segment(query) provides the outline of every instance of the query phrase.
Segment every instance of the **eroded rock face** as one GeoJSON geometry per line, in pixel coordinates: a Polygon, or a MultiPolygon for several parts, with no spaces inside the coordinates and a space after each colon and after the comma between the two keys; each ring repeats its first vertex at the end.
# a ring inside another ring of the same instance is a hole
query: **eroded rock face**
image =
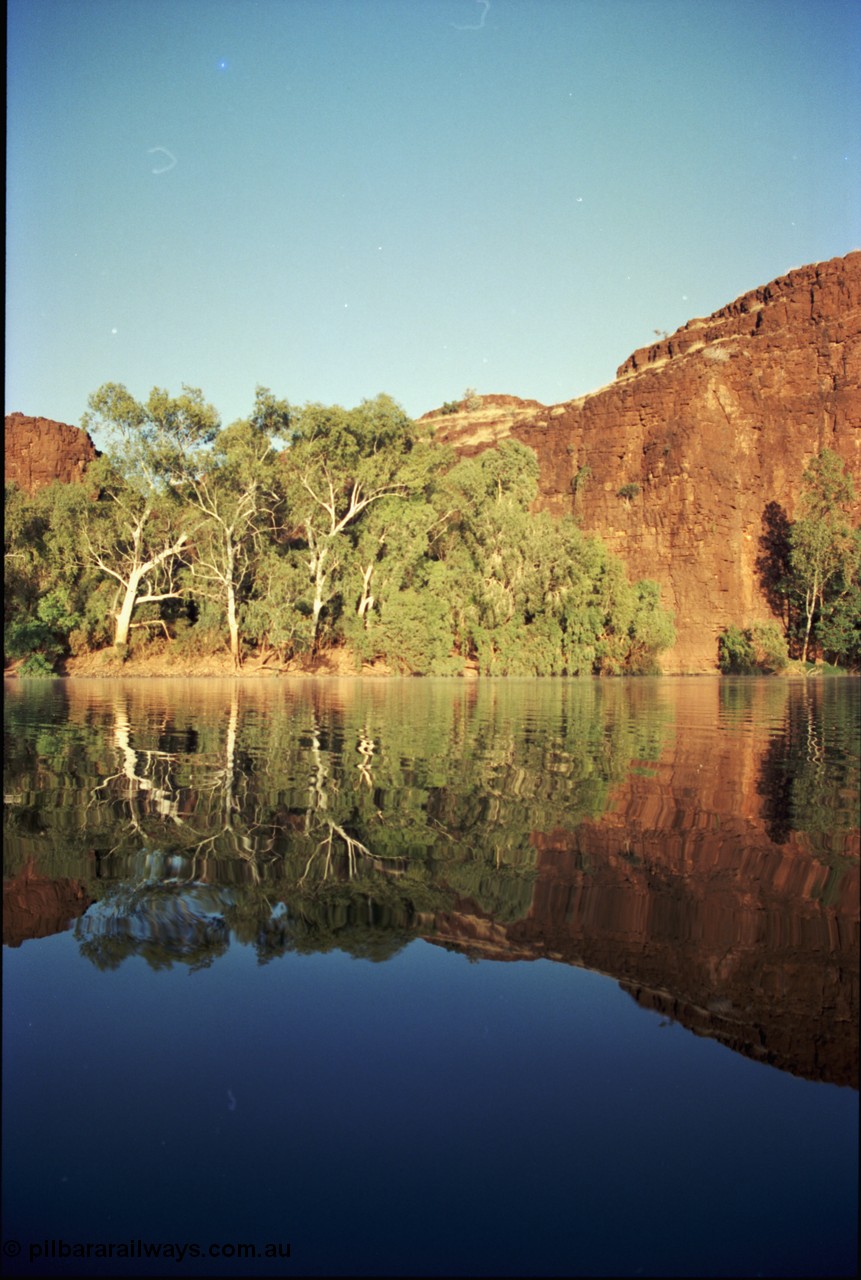
{"type": "Polygon", "coordinates": [[[634,353],[619,368],[615,382],[587,396],[545,409],[509,396],[485,397],[479,410],[444,416],[428,414],[439,439],[470,455],[511,436],[535,449],[541,468],[540,505],[556,513],[574,512],[585,530],[597,533],[626,561],[632,578],[649,577],[661,582],[663,600],[675,613],[678,643],[664,658],[664,670],[691,672],[715,670],[718,636],[725,627],[774,620],[757,567],[768,509],[794,519],[805,465],[825,446],[838,454],[852,472],[861,499],[861,252],[800,268],[747,294],[707,318],[692,320],[672,335],[634,353]]]}
{"type": "Polygon", "coordinates": [[[5,417],[5,479],[31,494],[57,480],[65,483],[81,481],[87,466],[99,455],[86,431],[71,425],[16,412],[5,417]]]}

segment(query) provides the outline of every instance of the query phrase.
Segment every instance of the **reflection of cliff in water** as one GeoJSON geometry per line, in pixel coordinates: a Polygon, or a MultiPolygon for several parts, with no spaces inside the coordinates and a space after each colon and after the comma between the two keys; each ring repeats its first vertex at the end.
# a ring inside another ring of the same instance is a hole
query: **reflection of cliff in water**
{"type": "Polygon", "coordinates": [[[637,831],[631,795],[627,795],[627,828],[586,824],[573,833],[558,832],[546,838],[531,913],[507,932],[514,947],[610,974],[643,1005],[752,1057],[809,1078],[858,1085],[858,866],[847,869],[837,902],[825,903],[820,896],[830,877],[827,866],[811,869],[799,840],[778,851],[740,821],[719,833],[666,831],[637,831]]]}
{"type": "Polygon", "coordinates": [[[83,883],[71,878],[53,878],[37,875],[31,859],[14,878],[3,882],[3,944],[17,948],[23,941],[46,937],[65,931],[85,911],[92,900],[83,883]]]}
{"type": "MultiPolygon", "coordinates": [[[[752,696],[772,697],[781,713],[766,740],[726,733],[710,740],[708,756],[697,739],[681,734],[648,777],[633,770],[613,794],[610,810],[601,820],[534,834],[539,854],[531,911],[504,932],[515,956],[529,953],[588,967],[615,977],[641,1004],[753,1058],[806,1077],[858,1086],[859,954],[858,705],[845,689],[805,688],[787,699],[785,684],[776,691],[758,686],[752,696]],[[776,842],[779,808],[771,780],[781,763],[790,778],[776,842]],[[827,738],[831,757],[825,769],[827,738]]],[[[447,921],[446,937],[482,954],[474,914],[447,921]]],[[[721,688],[723,723],[729,726],[738,712],[721,688]]],[[[503,948],[497,936],[485,953],[498,956],[503,948]]]]}
{"type": "Polygon", "coordinates": [[[319,689],[278,699],[231,688],[211,717],[196,702],[112,692],[108,700],[76,689],[68,712],[75,734],[44,728],[37,747],[7,738],[9,797],[4,828],[9,868],[23,868],[3,889],[7,942],[73,927],[82,950],[99,967],[112,968],[134,954],[154,966],[211,964],[233,940],[255,948],[261,964],[289,952],[340,951],[382,961],[418,936],[479,959],[551,959],[606,972],[646,1007],[749,1056],[813,1079],[858,1085],[858,684],[791,687],[788,681],[706,682],[679,685],[548,686],[524,712],[512,692],[495,687],[442,696],[424,690],[419,715],[395,715],[398,690],[354,686],[325,698],[319,689]]]}

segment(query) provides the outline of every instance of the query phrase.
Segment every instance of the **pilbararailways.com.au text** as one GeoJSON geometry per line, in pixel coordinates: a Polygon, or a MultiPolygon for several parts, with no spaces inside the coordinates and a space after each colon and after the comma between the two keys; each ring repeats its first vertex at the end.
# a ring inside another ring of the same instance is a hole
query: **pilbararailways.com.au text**
{"type": "Polygon", "coordinates": [[[95,1241],[72,1242],[61,1238],[52,1238],[23,1245],[20,1241],[6,1239],[1,1250],[6,1259],[19,1257],[26,1252],[31,1262],[49,1259],[158,1259],[181,1263],[186,1259],[212,1258],[229,1259],[288,1259],[291,1255],[291,1243],[282,1242],[259,1245],[245,1242],[227,1242],[203,1244],[185,1242],[157,1243],[138,1238],[119,1242],[95,1241]]]}

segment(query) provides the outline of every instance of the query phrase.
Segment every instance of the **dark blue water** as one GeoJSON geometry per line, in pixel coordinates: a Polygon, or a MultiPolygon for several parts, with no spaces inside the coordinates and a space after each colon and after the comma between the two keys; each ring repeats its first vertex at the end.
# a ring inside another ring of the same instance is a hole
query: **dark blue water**
{"type": "MultiPolygon", "coordinates": [[[[816,921],[858,935],[850,906],[766,904],[779,940],[746,942],[751,885],[742,885],[731,920],[720,914],[717,942],[708,938],[711,917],[677,913],[675,923],[630,926],[626,910],[649,911],[641,886],[651,878],[654,916],[666,916],[658,855],[649,854],[648,838],[670,841],[677,819],[665,807],[698,770],[677,745],[700,732],[705,760],[716,749],[683,699],[651,759],[631,758],[601,811],[576,820],[563,856],[532,833],[536,856],[522,909],[497,918],[460,892],[440,909],[401,916],[385,959],[362,958],[362,947],[327,933],[322,951],[306,940],[269,952],[224,910],[221,933],[204,933],[193,964],[176,941],[179,903],[193,929],[217,884],[197,880],[197,898],[176,896],[177,876],[161,875],[160,892],[174,893],[170,928],[155,937],[152,913],[126,911],[122,945],[109,965],[94,963],[87,944],[117,927],[122,876],[68,925],[4,948],[4,1240],[21,1244],[19,1274],[350,1274],[811,1275],[855,1273],[857,1243],[858,1093],[845,1080],[844,1050],[822,1030],[843,993],[814,934],[816,921]],[[675,952],[713,972],[735,954],[764,977],[750,979],[750,1008],[716,977],[710,1014],[658,953],[672,952],[672,929],[679,929],[675,952]],[[597,851],[609,830],[623,853],[622,793],[630,832],[632,808],[656,811],[636,829],[645,881],[630,859],[603,889],[597,851]],[[791,983],[809,988],[809,970],[838,995],[821,1009],[794,1009],[791,983]],[[782,964],[791,998],[773,1027],[758,1005],[782,964]],[[563,946],[619,958],[612,977],[589,969],[563,946]],[[581,861],[564,885],[566,909],[553,916],[567,856],[581,861]],[[679,785],[655,791],[669,766],[679,785]],[[528,929],[540,917],[547,920],[540,944],[528,929]],[[137,1254],[167,1245],[159,1261],[137,1254]]],[[[62,861],[56,833],[93,811],[91,766],[72,766],[45,777],[46,790],[67,796],[66,820],[33,831],[33,817],[10,835],[62,861]]],[[[286,850],[278,876],[261,874],[271,920],[288,915],[299,884],[286,850]]],[[[739,740],[767,755],[787,725],[769,706],[768,720],[742,715],[739,740]]],[[[693,868],[681,872],[674,901],[720,891],[724,870],[701,882],[693,868]]],[[[759,798],[757,859],[787,854],[764,833],[769,802],[759,798]]],[[[356,762],[341,740],[328,757],[330,795],[345,796],[335,757],[356,762]]],[[[44,731],[48,717],[26,713],[15,724],[19,736],[44,731]]],[[[727,857],[747,874],[744,844],[731,829],[727,857]]],[[[691,831],[715,827],[701,793],[691,831]]],[[[102,894],[83,850],[79,884],[102,894]]],[[[66,723],[79,745],[86,720],[67,707],[66,723]]],[[[524,745],[494,737],[494,749],[528,759],[524,745]]],[[[695,838],[704,861],[726,850],[719,833],[707,848],[695,838]]],[[[285,761],[284,795],[303,766],[285,761]]],[[[425,769],[420,746],[398,767],[425,769]]],[[[152,820],[135,837],[143,847],[160,829],[152,820]]],[[[551,709],[549,733],[559,763],[559,726],[551,709]]],[[[398,801],[377,791],[374,803],[393,813],[398,801]]],[[[349,831],[371,844],[355,810],[349,831]]],[[[6,785],[20,790],[32,759],[6,785]]],[[[834,768],[846,780],[847,759],[837,750],[834,768]]],[[[342,918],[359,919],[361,892],[342,918]]],[[[97,749],[108,762],[109,735],[97,749]]]]}

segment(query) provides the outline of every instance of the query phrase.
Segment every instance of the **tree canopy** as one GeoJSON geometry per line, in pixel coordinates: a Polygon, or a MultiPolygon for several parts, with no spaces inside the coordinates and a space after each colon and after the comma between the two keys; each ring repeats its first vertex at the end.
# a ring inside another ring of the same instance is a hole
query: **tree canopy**
{"type": "Polygon", "coordinates": [[[804,623],[801,660],[806,661],[814,621],[820,622],[820,636],[833,643],[847,624],[847,605],[856,615],[857,631],[858,577],[860,563],[858,530],[851,529],[845,510],[854,499],[854,484],[839,456],[824,448],[803,473],[799,517],[790,530],[790,588],[802,602],[804,623]]]}
{"type": "Polygon", "coordinates": [[[351,409],[318,403],[295,406],[259,386],[249,415],[225,427],[200,390],[185,386],[176,398],[158,387],[139,402],[120,384],[108,383],[91,396],[84,425],[107,435],[109,450],[88,470],[85,482],[29,497],[14,490],[7,494],[6,573],[6,654],[32,658],[33,669],[52,670],[64,655],[112,646],[121,654],[144,645],[178,646],[187,656],[226,648],[237,666],[252,651],[262,660],[310,661],[337,648],[348,649],[357,662],[376,662],[401,673],[454,674],[471,667],[486,675],[551,675],[635,672],[653,669],[660,650],[673,642],[673,627],[654,582],[630,583],[623,565],[573,520],[534,512],[539,470],[534,452],[512,440],[460,461],[383,393],[351,409]]]}
{"type": "Polygon", "coordinates": [[[728,673],[781,670],[792,657],[806,664],[811,655],[858,668],[861,662],[861,529],[852,526],[850,515],[855,499],[854,481],[838,455],[826,447],[815,456],[802,473],[796,520],[790,521],[784,508],[774,500],[765,506],[757,567],[764,596],[779,621],[745,627],[731,626],[722,633],[717,644],[720,669],[728,673]]]}

